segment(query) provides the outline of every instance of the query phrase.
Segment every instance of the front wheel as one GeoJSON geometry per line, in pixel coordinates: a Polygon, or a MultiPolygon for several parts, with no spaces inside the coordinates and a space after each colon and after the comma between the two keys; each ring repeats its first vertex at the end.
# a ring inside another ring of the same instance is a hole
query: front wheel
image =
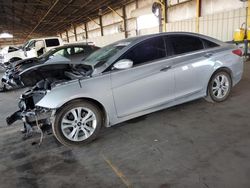
{"type": "Polygon", "coordinates": [[[63,144],[67,146],[79,146],[84,145],[94,140],[97,136],[103,123],[102,114],[101,110],[94,104],[90,102],[86,101],[75,101],[66,105],[61,109],[60,109],[56,115],[55,121],[52,126],[53,132],[58,141],[63,144]]]}
{"type": "Polygon", "coordinates": [[[210,102],[221,102],[225,101],[228,97],[231,91],[232,86],[232,82],[231,77],[227,72],[223,71],[218,71],[220,72],[215,73],[210,80],[208,87],[208,92],[206,99],[210,102]]]}

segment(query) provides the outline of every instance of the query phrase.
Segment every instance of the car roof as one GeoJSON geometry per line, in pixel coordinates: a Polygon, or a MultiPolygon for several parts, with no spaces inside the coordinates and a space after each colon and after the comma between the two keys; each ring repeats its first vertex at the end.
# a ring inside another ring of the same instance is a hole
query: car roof
{"type": "Polygon", "coordinates": [[[165,36],[176,35],[180,35],[193,36],[209,40],[219,44],[223,42],[221,41],[220,41],[214,38],[204,35],[196,33],[188,32],[161,32],[163,33],[150,34],[146,35],[138,36],[133,37],[121,40],[118,42],[132,42],[132,43],[134,42],[143,40],[159,36],[165,36]]]}
{"type": "MultiPolygon", "coordinates": [[[[62,46],[55,47],[54,49],[62,49],[70,47],[83,47],[92,46],[94,45],[89,45],[85,43],[76,43],[72,44],[65,44],[62,46]]],[[[99,47],[94,46],[94,47],[99,48],[99,47]]]]}
{"type": "Polygon", "coordinates": [[[94,46],[92,45],[87,44],[89,43],[84,42],[81,42],[77,43],[67,43],[62,46],[94,46]]]}
{"type": "Polygon", "coordinates": [[[60,39],[60,37],[56,36],[53,37],[53,36],[49,37],[37,38],[33,38],[28,41],[35,40],[39,40],[52,39],[60,39]]]}

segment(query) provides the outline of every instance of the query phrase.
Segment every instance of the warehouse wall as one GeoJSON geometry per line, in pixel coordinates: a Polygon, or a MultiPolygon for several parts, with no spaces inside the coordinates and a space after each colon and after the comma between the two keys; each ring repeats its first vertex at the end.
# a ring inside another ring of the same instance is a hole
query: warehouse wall
{"type": "MultiPolygon", "coordinates": [[[[179,0],[179,2],[183,4],[176,5],[178,1],[176,0],[168,0],[169,6],[167,13],[167,19],[168,23],[166,25],[167,31],[179,31],[198,32],[225,41],[232,40],[234,30],[240,27],[242,23],[246,22],[246,3],[241,2],[238,0],[202,0],[201,16],[199,19],[199,26],[197,30],[196,23],[197,19],[195,18],[196,14],[196,0],[179,0]]],[[[94,42],[98,46],[104,46],[115,41],[125,38],[124,27],[123,20],[115,12],[111,12],[102,16],[103,28],[104,36],[101,36],[101,31],[98,18],[93,21],[90,20],[87,24],[88,39],[86,39],[85,25],[84,24],[76,26],[77,41],[89,41],[94,42]]],[[[137,0],[139,1],[127,5],[125,7],[127,18],[127,31],[128,37],[153,33],[159,33],[159,21],[152,13],[152,5],[155,0],[137,0]]],[[[69,42],[75,42],[74,29],[70,28],[68,31],[69,42]]],[[[63,40],[67,41],[67,37],[66,32],[61,33],[63,40]]],[[[122,16],[122,9],[118,9],[117,12],[122,16]]]]}
{"type": "MultiPolygon", "coordinates": [[[[199,19],[199,27],[198,32],[224,41],[229,41],[233,39],[233,34],[234,30],[240,27],[246,20],[246,3],[241,2],[238,0],[202,0],[201,16],[199,19]]],[[[195,10],[196,5],[196,1],[192,1],[185,4],[179,5],[168,9],[168,15],[167,31],[184,31],[197,32],[196,25],[196,20],[195,16],[196,8],[195,10]]]]}

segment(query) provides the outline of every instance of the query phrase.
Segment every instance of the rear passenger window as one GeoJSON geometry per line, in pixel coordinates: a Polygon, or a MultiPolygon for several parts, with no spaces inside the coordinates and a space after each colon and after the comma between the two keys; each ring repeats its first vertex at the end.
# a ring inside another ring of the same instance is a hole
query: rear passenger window
{"type": "Polygon", "coordinates": [[[45,41],[46,43],[47,48],[48,47],[59,46],[60,44],[58,39],[46,39],[45,41]]]}
{"type": "Polygon", "coordinates": [[[205,39],[202,39],[203,43],[205,47],[205,48],[209,48],[218,47],[219,45],[215,43],[205,39]]]}
{"type": "Polygon", "coordinates": [[[204,48],[203,45],[202,41],[197,37],[189,36],[185,36],[180,35],[176,36],[171,36],[167,37],[169,38],[170,46],[169,44],[170,50],[172,55],[176,55],[186,53],[195,51],[200,50],[204,48]]]}
{"type": "Polygon", "coordinates": [[[165,45],[162,37],[159,37],[150,39],[144,41],[137,45],[120,58],[121,59],[129,59],[133,61],[134,65],[138,65],[144,63],[166,57],[166,54],[165,45]]]}

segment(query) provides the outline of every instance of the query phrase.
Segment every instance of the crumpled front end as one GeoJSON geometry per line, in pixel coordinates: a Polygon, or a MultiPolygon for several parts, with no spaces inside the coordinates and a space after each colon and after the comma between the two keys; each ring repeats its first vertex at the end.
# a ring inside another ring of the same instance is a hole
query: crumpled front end
{"type": "Polygon", "coordinates": [[[44,87],[45,85],[46,87],[46,81],[42,81],[44,82],[39,86],[43,85],[42,89],[37,86],[21,95],[20,100],[18,104],[18,110],[8,117],[6,119],[7,124],[10,125],[19,120],[23,121],[25,136],[28,136],[27,137],[31,135],[33,131],[33,127],[37,127],[41,131],[45,126],[46,128],[51,125],[50,124],[50,118],[52,113],[53,112],[49,109],[37,107],[34,105],[39,101],[45,96],[47,91],[44,87]]]}

